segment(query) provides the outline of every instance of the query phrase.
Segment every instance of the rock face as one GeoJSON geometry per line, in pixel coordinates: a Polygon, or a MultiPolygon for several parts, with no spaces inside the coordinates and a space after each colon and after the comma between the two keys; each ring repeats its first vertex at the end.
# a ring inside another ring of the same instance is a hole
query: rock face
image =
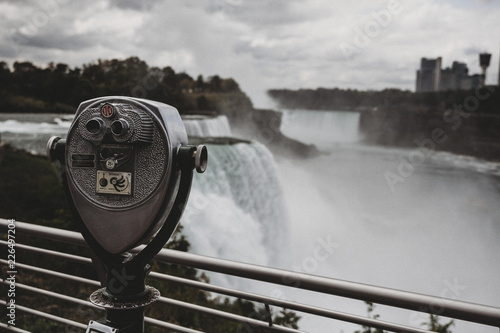
{"type": "Polygon", "coordinates": [[[426,143],[434,147],[433,149],[473,156],[494,161],[500,161],[500,114],[487,114],[460,112],[451,109],[441,112],[407,112],[399,110],[386,110],[382,109],[377,111],[363,112],[360,119],[360,129],[364,135],[367,143],[405,147],[415,147],[422,146],[426,143]]]}
{"type": "Polygon", "coordinates": [[[249,143],[253,141],[259,142],[263,144],[276,155],[282,155],[300,157],[308,157],[317,155],[319,152],[314,145],[308,145],[292,139],[282,134],[280,129],[282,118],[282,113],[278,111],[257,109],[248,109],[244,112],[218,115],[208,114],[196,114],[192,112],[187,115],[182,116],[189,138],[189,143],[194,145],[201,144],[231,145],[241,143],[249,143]]]}
{"type": "Polygon", "coordinates": [[[243,116],[241,115],[237,118],[229,118],[233,132],[237,135],[246,139],[258,141],[264,144],[276,155],[281,155],[303,157],[311,157],[321,154],[314,145],[308,145],[283,135],[280,129],[282,118],[282,113],[274,110],[260,109],[254,109],[243,116]]]}

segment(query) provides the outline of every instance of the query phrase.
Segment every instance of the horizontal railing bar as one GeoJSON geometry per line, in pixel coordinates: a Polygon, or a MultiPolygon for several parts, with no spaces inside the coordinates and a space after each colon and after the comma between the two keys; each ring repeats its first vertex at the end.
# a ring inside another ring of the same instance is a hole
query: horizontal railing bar
{"type": "MultiPolygon", "coordinates": [[[[221,311],[194,305],[180,301],[171,300],[164,297],[160,297],[160,301],[164,303],[177,306],[182,307],[212,315],[216,315],[226,319],[234,320],[254,326],[258,326],[268,328],[267,323],[261,322],[260,321],[228,313],[221,311]]],[[[46,296],[73,303],[94,308],[95,309],[104,310],[88,301],[87,301],[50,291],[27,285],[19,283],[16,283],[16,288],[32,292],[41,295],[46,296]]],[[[273,326],[272,330],[278,332],[301,332],[301,331],[285,328],[283,329],[279,326],[273,326]]],[[[151,323],[157,325],[158,321],[151,320],[151,323]]],[[[177,330],[181,327],[169,327],[177,330]]]]}
{"type": "Polygon", "coordinates": [[[184,265],[230,275],[301,289],[377,303],[422,312],[493,326],[500,327],[500,308],[421,294],[336,279],[284,270],[262,266],[209,257],[166,249],[162,249],[155,258],[172,264],[184,265]]]}
{"type": "MultiPolygon", "coordinates": [[[[151,272],[149,277],[171,282],[175,282],[210,291],[215,292],[268,304],[283,307],[289,309],[353,323],[382,329],[395,332],[399,332],[403,331],[411,333],[427,333],[428,331],[397,324],[349,314],[315,307],[253,294],[216,286],[196,281],[190,280],[153,272],[151,272]]],[[[17,267],[40,273],[62,278],[76,282],[88,284],[99,287],[99,282],[33,266],[17,263],[17,267]]],[[[25,249],[31,251],[41,253],[87,264],[92,264],[91,259],[50,250],[42,249],[16,243],[16,247],[25,249]]],[[[0,264],[7,264],[7,260],[0,260],[0,264]]],[[[7,245],[7,242],[0,240],[0,244],[7,245]]]]}
{"type": "MultiPolygon", "coordinates": [[[[84,300],[70,296],[51,291],[47,290],[16,282],[16,288],[22,289],[30,292],[49,297],[56,298],[60,300],[80,305],[85,306],[91,307],[98,310],[103,310],[103,309],[93,304],[89,301],[84,300]]],[[[0,282],[4,284],[8,284],[8,282],[0,282]]]]}
{"type": "Polygon", "coordinates": [[[305,332],[299,330],[282,326],[277,325],[269,326],[269,323],[255,319],[250,318],[214,309],[194,304],[172,299],[164,297],[160,297],[158,301],[166,304],[176,306],[210,315],[211,315],[249,325],[251,327],[258,327],[267,329],[271,331],[278,332],[283,332],[296,333],[305,332]]]}
{"type": "Polygon", "coordinates": [[[10,332],[21,333],[31,333],[31,332],[18,328],[14,326],[10,326],[6,324],[0,322],[0,328],[3,328],[10,332]]]}
{"type": "MultiPolygon", "coordinates": [[[[19,283],[15,283],[17,288],[22,289],[45,296],[51,297],[85,306],[90,306],[100,310],[100,308],[93,305],[92,303],[62,294],[54,292],[19,283]]],[[[76,282],[88,284],[98,287],[100,286],[99,282],[70,275],[33,266],[20,263],[16,263],[17,268],[28,270],[35,272],[63,278],[76,282]]],[[[241,322],[246,322],[247,318],[238,316],[237,319],[230,314],[220,311],[219,312],[218,316],[224,318],[241,322]],[[223,313],[228,314],[224,317],[223,313]]],[[[208,307],[204,310],[204,307],[196,307],[195,310],[214,315],[208,307]]],[[[189,303],[179,301],[173,305],[181,306],[185,308],[189,307],[189,303]]],[[[0,259],[0,264],[7,264],[7,260],[0,259]]],[[[165,302],[165,298],[163,296],[163,302],[171,304],[175,302],[169,302],[165,302]]],[[[254,322],[250,321],[249,323],[253,325],[258,325],[254,322]]],[[[6,280],[3,284],[9,284],[6,280]]],[[[158,325],[160,321],[153,323],[158,325]]],[[[166,328],[172,328],[171,326],[166,328]]],[[[284,332],[290,332],[289,330],[284,332]]]]}
{"type": "MultiPolygon", "coordinates": [[[[382,329],[395,332],[422,333],[430,333],[428,331],[384,321],[358,316],[340,312],[310,306],[271,298],[210,285],[205,283],[170,276],[154,272],[149,274],[153,278],[161,279],[165,281],[176,282],[202,289],[218,292],[232,296],[243,298],[286,308],[291,310],[295,310],[330,318],[382,329]]],[[[20,268],[40,273],[62,278],[76,282],[88,284],[96,287],[100,286],[99,282],[50,270],[45,269],[20,263],[15,264],[20,268]]],[[[7,264],[7,261],[0,259],[0,264],[7,264]]],[[[29,287],[32,292],[39,292],[33,287],[29,287]]],[[[47,296],[53,296],[55,295],[48,291],[47,296]]],[[[26,285],[25,289],[29,289],[26,285]]],[[[86,305],[84,302],[82,305],[86,305]]]]}
{"type": "MultiPolygon", "coordinates": [[[[40,317],[53,321],[63,324],[68,325],[75,327],[81,328],[82,329],[86,329],[87,326],[81,323],[64,318],[50,314],[37,310],[32,309],[24,306],[18,305],[16,305],[16,310],[17,310],[40,317]]],[[[6,302],[0,300],[0,304],[6,305],[6,302]]]]}
{"type": "MultiPolygon", "coordinates": [[[[16,233],[21,232],[24,234],[35,236],[47,239],[84,246],[88,246],[81,234],[73,231],[65,230],[57,228],[48,227],[29,223],[16,221],[15,223],[16,233]]],[[[9,220],[4,219],[0,218],[0,230],[4,232],[8,231],[9,220]]]]}
{"type": "MultiPolygon", "coordinates": [[[[83,264],[89,265],[93,265],[92,259],[76,255],[51,250],[35,247],[23,244],[16,243],[16,248],[36,253],[67,260],[78,263],[83,264]]],[[[8,245],[8,241],[0,240],[0,245],[8,245]]]]}
{"type": "MultiPolygon", "coordinates": [[[[20,263],[15,263],[18,268],[29,270],[40,273],[63,278],[77,282],[89,284],[97,287],[101,286],[99,282],[66,274],[20,263]]],[[[58,293],[38,288],[23,284],[16,283],[16,288],[22,289],[43,295],[56,298],[61,300],[88,306],[92,305],[91,303],[83,300],[58,293]]],[[[249,318],[238,316],[225,312],[202,307],[197,307],[196,310],[199,311],[214,315],[214,311],[218,311],[218,316],[231,320],[236,320],[240,322],[246,322],[249,318]]],[[[185,308],[189,306],[189,303],[179,301],[174,305],[181,306],[181,305],[185,308]]],[[[280,332],[297,332],[299,331],[278,330],[274,330],[280,332]]],[[[0,259],[0,264],[7,264],[7,260],[0,259]]],[[[248,323],[255,326],[257,323],[251,320],[248,323]]],[[[6,280],[5,284],[9,284],[6,280]]],[[[264,327],[268,324],[264,323],[264,327]]],[[[92,307],[99,308],[94,306],[92,307]]]]}
{"type": "MultiPolygon", "coordinates": [[[[16,263],[16,268],[26,269],[35,272],[45,274],[64,279],[79,283],[83,283],[95,286],[100,287],[100,282],[64,273],[38,267],[20,263],[16,263]]],[[[9,261],[0,258],[0,265],[7,265],[9,261]]]]}
{"type": "Polygon", "coordinates": [[[376,328],[393,332],[422,333],[433,333],[430,331],[421,329],[380,320],[346,313],[308,305],[279,299],[217,286],[202,282],[154,272],[150,272],[149,276],[155,279],[182,284],[191,287],[199,289],[257,302],[302,312],[333,319],[376,328]]]}
{"type": "MultiPolygon", "coordinates": [[[[104,311],[104,309],[97,306],[88,301],[61,294],[27,285],[19,283],[16,283],[16,288],[23,289],[31,292],[50,297],[84,306],[90,307],[94,309],[104,311]]],[[[179,332],[192,333],[199,333],[198,331],[190,330],[177,325],[164,322],[151,318],[145,316],[145,321],[153,325],[167,328],[175,330],[179,332]]],[[[80,328],[86,329],[87,326],[83,326],[83,324],[81,324],[80,328]]],[[[16,309],[20,306],[16,305],[16,309]]],[[[53,316],[52,314],[48,316],[53,316]]]]}
{"type": "MultiPolygon", "coordinates": [[[[270,283],[328,294],[367,301],[391,306],[449,317],[492,326],[500,327],[500,308],[454,300],[404,291],[335,279],[283,270],[256,265],[209,257],[166,249],[162,249],[155,258],[169,263],[183,265],[270,283]]],[[[22,222],[16,222],[16,230],[22,230],[31,234],[46,238],[85,245],[85,242],[80,234],[74,232],[30,224],[22,222]]],[[[0,219],[0,230],[7,230],[8,220],[0,219]]],[[[136,251],[142,248],[138,247],[136,251]]]]}

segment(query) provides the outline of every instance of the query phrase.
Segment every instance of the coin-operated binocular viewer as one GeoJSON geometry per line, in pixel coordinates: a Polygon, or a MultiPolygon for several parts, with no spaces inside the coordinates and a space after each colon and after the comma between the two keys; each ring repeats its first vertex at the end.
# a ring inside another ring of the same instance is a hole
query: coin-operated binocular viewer
{"type": "Polygon", "coordinates": [[[106,309],[106,317],[89,323],[86,333],[109,333],[144,332],[144,307],[159,298],[159,291],[145,284],[145,279],[150,270],[149,262],[161,250],[176,228],[188,198],[194,171],[204,172],[207,164],[207,150],[205,146],[189,146],[185,129],[179,114],[175,108],[165,104],[148,100],[125,97],[112,96],[93,99],[84,102],[79,106],[65,140],[53,136],[47,144],[47,155],[51,161],[59,161],[65,191],[82,234],[90,247],[106,268],[106,286],[90,295],[91,302],[106,309]],[[135,255],[127,251],[149,240],[148,245],[135,255]]]}

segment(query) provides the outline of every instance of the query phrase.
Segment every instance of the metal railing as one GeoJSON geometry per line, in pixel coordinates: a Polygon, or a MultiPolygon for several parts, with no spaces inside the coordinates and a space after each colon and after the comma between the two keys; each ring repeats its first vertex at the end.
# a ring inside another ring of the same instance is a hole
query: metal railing
{"type": "MultiPolygon", "coordinates": [[[[500,328],[500,308],[488,306],[363,284],[249,264],[203,256],[163,248],[154,259],[159,261],[273,284],[338,296],[415,311],[424,311],[428,313],[500,328]]],[[[237,322],[247,327],[257,327],[276,332],[301,332],[300,330],[273,324],[269,306],[275,306],[299,312],[371,327],[393,332],[403,332],[420,333],[429,331],[422,329],[305,304],[251,293],[155,272],[150,272],[149,278],[175,283],[210,292],[246,300],[264,305],[269,315],[267,321],[256,319],[160,296],[158,302],[237,322]]],[[[15,233],[38,237],[56,242],[62,242],[80,246],[87,246],[80,233],[21,222],[15,222],[15,233]]],[[[86,285],[98,288],[102,284],[98,281],[56,271],[16,262],[16,270],[26,271],[67,280],[77,284],[86,285]]],[[[100,310],[88,301],[59,293],[16,282],[15,289],[67,302],[79,306],[100,310]]],[[[91,258],[15,243],[17,249],[88,266],[93,264],[91,258]]],[[[16,304],[16,310],[75,328],[84,330],[87,324],[49,314],[23,304],[16,304]]],[[[152,318],[146,317],[144,323],[173,331],[190,333],[199,331],[152,318]]],[[[12,332],[28,332],[17,326],[9,326],[7,320],[3,317],[0,321],[0,329],[12,332]]],[[[3,267],[2,282],[4,286],[10,284],[4,273],[9,270],[8,261],[2,257],[0,263],[3,267]]],[[[8,220],[0,219],[0,232],[7,233],[9,224],[8,220]]],[[[7,240],[0,240],[0,245],[8,246],[7,240]]],[[[0,303],[5,308],[8,304],[3,299],[0,303]]],[[[137,247],[135,251],[140,251],[141,247],[137,247]]]]}

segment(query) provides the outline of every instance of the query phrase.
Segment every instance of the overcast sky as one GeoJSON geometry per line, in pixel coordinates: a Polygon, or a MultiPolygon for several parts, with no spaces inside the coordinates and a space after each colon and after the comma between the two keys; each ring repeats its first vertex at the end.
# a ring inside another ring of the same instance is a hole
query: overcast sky
{"type": "Polygon", "coordinates": [[[15,61],[26,60],[44,66],[50,61],[66,63],[75,68],[100,59],[125,58],[136,55],[152,66],[170,66],[177,72],[183,71],[194,77],[201,74],[205,77],[217,74],[223,77],[234,77],[258,108],[271,106],[264,92],[270,88],[303,88],[332,87],[379,90],[388,87],[414,90],[416,73],[421,57],[435,58],[439,56],[443,57],[443,67],[450,66],[454,60],[468,63],[470,73],[479,73],[478,54],[486,51],[493,54],[491,66],[488,71],[487,83],[496,84],[498,77],[500,38],[500,0],[462,0],[456,1],[434,0],[363,0],[351,1],[329,0],[198,0],[158,0],[136,1],[105,0],[93,1],[45,0],[36,1],[15,0],[0,0],[0,59],[12,66],[15,61]]]}

